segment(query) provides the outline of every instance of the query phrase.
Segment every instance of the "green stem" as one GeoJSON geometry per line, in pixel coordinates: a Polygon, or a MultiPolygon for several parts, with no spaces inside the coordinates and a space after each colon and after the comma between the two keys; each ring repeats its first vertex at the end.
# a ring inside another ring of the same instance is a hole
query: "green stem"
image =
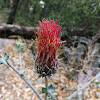
{"type": "Polygon", "coordinates": [[[21,50],[18,55],[19,55],[19,59],[20,65],[20,72],[22,70],[22,66],[21,55],[21,50]]]}
{"type": "Polygon", "coordinates": [[[47,100],[48,92],[48,80],[46,75],[45,78],[45,86],[46,90],[45,95],[45,100],[47,100]]]}

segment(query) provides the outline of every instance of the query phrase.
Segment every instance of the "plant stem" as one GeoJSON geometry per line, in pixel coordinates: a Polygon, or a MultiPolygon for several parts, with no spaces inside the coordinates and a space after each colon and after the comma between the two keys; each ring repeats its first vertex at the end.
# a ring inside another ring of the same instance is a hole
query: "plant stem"
{"type": "Polygon", "coordinates": [[[20,65],[20,72],[22,70],[22,66],[21,55],[21,50],[18,55],[19,55],[19,59],[20,65]]]}
{"type": "Polygon", "coordinates": [[[48,92],[48,80],[46,75],[45,78],[45,86],[46,90],[45,95],[45,100],[47,100],[48,92]]]}
{"type": "Polygon", "coordinates": [[[99,78],[100,76],[100,71],[95,77],[82,87],[83,88],[78,89],[78,91],[75,91],[73,94],[66,98],[66,100],[70,100],[74,97],[81,91],[82,91],[90,85],[94,80],[99,78]]]}
{"type": "Polygon", "coordinates": [[[8,61],[6,61],[9,66],[22,78],[28,85],[35,93],[38,97],[40,100],[42,100],[41,96],[39,94],[32,85],[27,78],[23,75],[21,75],[21,73],[8,61]]]}

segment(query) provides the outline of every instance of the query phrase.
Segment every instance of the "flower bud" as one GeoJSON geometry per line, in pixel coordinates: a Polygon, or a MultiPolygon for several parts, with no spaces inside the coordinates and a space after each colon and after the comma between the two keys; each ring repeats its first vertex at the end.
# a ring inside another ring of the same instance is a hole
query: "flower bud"
{"type": "Polygon", "coordinates": [[[40,76],[44,77],[45,76],[49,76],[56,73],[57,69],[58,69],[58,65],[57,52],[61,36],[61,30],[62,24],[60,27],[60,23],[58,26],[57,23],[57,19],[56,21],[49,19],[50,20],[46,19],[43,19],[41,23],[39,20],[39,24],[37,26],[37,31],[34,30],[35,36],[36,36],[37,50],[37,54],[35,62],[35,67],[40,76]]]}

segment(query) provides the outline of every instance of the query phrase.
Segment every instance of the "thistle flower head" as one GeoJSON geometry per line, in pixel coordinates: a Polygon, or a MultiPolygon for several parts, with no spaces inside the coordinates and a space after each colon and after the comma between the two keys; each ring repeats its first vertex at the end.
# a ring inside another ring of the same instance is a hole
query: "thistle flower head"
{"type": "Polygon", "coordinates": [[[36,38],[37,48],[37,55],[35,63],[36,68],[38,73],[42,76],[50,76],[50,75],[55,73],[57,68],[58,68],[57,50],[58,48],[61,36],[61,29],[62,25],[60,26],[61,25],[57,25],[57,19],[56,21],[49,19],[50,20],[46,19],[43,19],[41,23],[39,20],[39,24],[37,26],[37,31],[34,30],[36,38]]]}

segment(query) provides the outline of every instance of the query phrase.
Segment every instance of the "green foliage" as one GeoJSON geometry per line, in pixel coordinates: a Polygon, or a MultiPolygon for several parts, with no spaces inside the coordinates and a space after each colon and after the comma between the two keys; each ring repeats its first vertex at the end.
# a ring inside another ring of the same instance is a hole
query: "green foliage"
{"type": "Polygon", "coordinates": [[[39,0],[27,0],[25,1],[21,0],[19,6],[15,20],[16,23],[22,25],[27,26],[31,26],[36,25],[38,21],[40,16],[41,6],[39,3],[39,0]]]}
{"type": "Polygon", "coordinates": [[[23,46],[22,39],[20,37],[16,42],[17,49],[17,53],[21,52],[21,51],[24,47],[23,46]]]}
{"type": "Polygon", "coordinates": [[[73,27],[91,27],[94,23],[94,25],[96,24],[96,20],[93,20],[93,17],[98,16],[99,16],[100,13],[97,12],[100,12],[100,6],[99,1],[91,0],[66,0],[67,1],[63,0],[50,0],[49,6],[48,6],[49,8],[47,9],[50,9],[48,16],[45,17],[50,17],[54,19],[56,19],[57,18],[59,22],[62,22],[63,26],[68,28],[71,29],[73,27]]]}
{"type": "MultiPolygon", "coordinates": [[[[41,0],[24,0],[26,1],[20,0],[20,2],[18,6],[17,13],[15,19],[15,23],[18,24],[25,26],[36,26],[38,22],[38,20],[43,20],[41,19],[46,18],[57,19],[58,21],[58,23],[62,23],[63,27],[63,31],[72,30],[74,28],[82,28],[91,30],[92,32],[96,32],[98,31],[98,27],[100,26],[99,22],[100,18],[100,1],[98,0],[42,0],[44,3],[44,8],[42,8],[42,5],[40,3],[41,0]]],[[[1,0],[0,3],[0,7],[2,7],[4,5],[4,7],[8,9],[9,8],[11,8],[12,2],[12,1],[4,3],[5,2],[1,0]]],[[[64,34],[67,34],[69,32],[64,32],[64,34]]]]}

